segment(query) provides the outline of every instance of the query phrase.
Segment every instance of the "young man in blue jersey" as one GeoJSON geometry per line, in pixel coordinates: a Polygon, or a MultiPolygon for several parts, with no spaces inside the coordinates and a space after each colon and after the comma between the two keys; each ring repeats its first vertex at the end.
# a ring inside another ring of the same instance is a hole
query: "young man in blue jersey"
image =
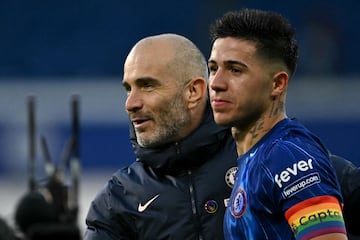
{"type": "Polygon", "coordinates": [[[348,239],[342,214],[342,198],[337,178],[330,161],[328,151],[317,137],[297,121],[287,117],[285,107],[286,95],[288,84],[295,71],[298,58],[298,48],[296,43],[294,30],[287,19],[276,13],[252,9],[243,9],[236,12],[228,12],[211,26],[211,33],[213,42],[208,65],[210,70],[209,85],[210,98],[216,124],[232,127],[232,133],[237,145],[238,161],[238,170],[228,209],[225,214],[224,231],[226,239],[245,239],[249,240],[274,239],[348,239]]]}

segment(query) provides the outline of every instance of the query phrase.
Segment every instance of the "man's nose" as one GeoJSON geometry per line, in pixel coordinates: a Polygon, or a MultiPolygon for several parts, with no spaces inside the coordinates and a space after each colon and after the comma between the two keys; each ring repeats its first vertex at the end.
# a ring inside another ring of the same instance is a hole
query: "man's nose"
{"type": "Polygon", "coordinates": [[[127,112],[134,112],[141,108],[143,104],[143,100],[141,99],[139,94],[135,91],[137,90],[133,90],[129,92],[128,91],[128,95],[125,103],[125,107],[127,112]]]}
{"type": "Polygon", "coordinates": [[[211,89],[212,90],[216,91],[220,91],[226,89],[226,85],[224,79],[225,76],[224,75],[221,69],[218,69],[214,74],[209,77],[209,85],[211,89]]]}

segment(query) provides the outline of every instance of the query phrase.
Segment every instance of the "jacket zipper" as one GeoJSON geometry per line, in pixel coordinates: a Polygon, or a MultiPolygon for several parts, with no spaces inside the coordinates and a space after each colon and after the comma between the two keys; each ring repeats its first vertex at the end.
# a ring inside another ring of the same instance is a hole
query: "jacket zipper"
{"type": "Polygon", "coordinates": [[[199,240],[203,240],[202,232],[201,230],[200,223],[198,219],[198,212],[196,206],[196,201],[195,197],[194,188],[192,180],[192,174],[191,170],[188,170],[189,182],[189,189],[191,201],[192,211],[194,217],[195,229],[198,234],[198,238],[199,240]]]}
{"type": "MultiPolygon", "coordinates": [[[[187,171],[189,178],[189,189],[191,202],[192,212],[194,218],[195,230],[198,235],[198,239],[201,240],[203,240],[204,239],[202,235],[201,227],[200,227],[201,225],[198,219],[198,214],[196,206],[196,202],[194,190],[194,186],[192,180],[192,171],[190,170],[187,171]]],[[[177,154],[181,154],[181,152],[178,146],[178,144],[176,141],[175,146],[177,154]]]]}

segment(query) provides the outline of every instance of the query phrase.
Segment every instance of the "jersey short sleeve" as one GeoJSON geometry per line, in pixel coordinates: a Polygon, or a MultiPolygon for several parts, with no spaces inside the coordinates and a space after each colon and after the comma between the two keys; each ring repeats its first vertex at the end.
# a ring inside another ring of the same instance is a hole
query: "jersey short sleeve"
{"type": "Polygon", "coordinates": [[[300,142],[283,140],[275,143],[272,147],[264,164],[268,166],[272,180],[273,188],[275,191],[276,200],[284,213],[286,212],[285,216],[297,239],[307,239],[320,233],[331,233],[335,232],[346,233],[342,216],[341,203],[341,197],[335,173],[326,154],[315,146],[307,145],[306,140],[300,142]],[[306,151],[301,147],[305,144],[307,147],[306,151]]]}

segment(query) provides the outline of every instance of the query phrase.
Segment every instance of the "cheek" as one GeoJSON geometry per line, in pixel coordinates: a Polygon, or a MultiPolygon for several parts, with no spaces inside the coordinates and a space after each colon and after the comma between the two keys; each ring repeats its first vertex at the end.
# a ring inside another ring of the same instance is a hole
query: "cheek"
{"type": "Polygon", "coordinates": [[[208,82],[210,86],[212,83],[213,83],[215,75],[213,74],[215,73],[210,73],[209,75],[208,82]]]}
{"type": "Polygon", "coordinates": [[[163,95],[159,96],[159,95],[153,98],[148,100],[148,103],[144,103],[156,113],[157,112],[161,112],[162,115],[164,113],[162,112],[169,110],[169,108],[176,100],[176,99],[180,97],[173,94],[168,94],[170,95],[163,95]]]}
{"type": "Polygon", "coordinates": [[[253,84],[245,84],[241,85],[238,85],[232,89],[234,89],[234,90],[232,94],[237,101],[237,104],[241,107],[252,108],[256,105],[257,105],[260,100],[263,96],[263,91],[253,84]]]}
{"type": "Polygon", "coordinates": [[[210,97],[210,98],[215,95],[215,91],[210,87],[210,84],[207,90],[210,97]]]}
{"type": "Polygon", "coordinates": [[[247,102],[246,104],[249,105],[250,108],[257,109],[263,109],[263,110],[267,108],[269,103],[270,103],[271,98],[270,100],[271,88],[270,90],[268,86],[263,86],[257,85],[251,88],[245,93],[248,101],[247,102]]]}

